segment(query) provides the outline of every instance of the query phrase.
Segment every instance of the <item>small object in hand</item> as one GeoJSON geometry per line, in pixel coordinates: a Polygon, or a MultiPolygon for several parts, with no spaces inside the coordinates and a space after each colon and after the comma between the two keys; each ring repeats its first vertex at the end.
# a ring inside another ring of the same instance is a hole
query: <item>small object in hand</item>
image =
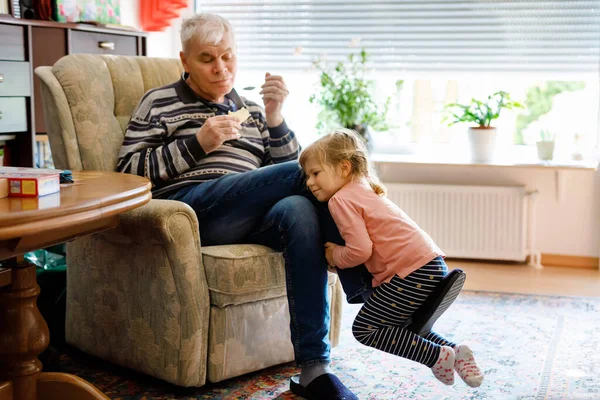
{"type": "Polygon", "coordinates": [[[244,107],[234,112],[229,111],[228,114],[234,117],[241,123],[247,120],[250,116],[250,112],[244,107]]]}
{"type": "Polygon", "coordinates": [[[249,91],[254,90],[257,88],[254,86],[246,86],[248,87],[244,87],[243,90],[249,91]]]}
{"type": "Polygon", "coordinates": [[[69,170],[63,170],[60,174],[60,183],[63,184],[70,183],[74,183],[74,181],[72,177],[72,172],[69,170]]]}

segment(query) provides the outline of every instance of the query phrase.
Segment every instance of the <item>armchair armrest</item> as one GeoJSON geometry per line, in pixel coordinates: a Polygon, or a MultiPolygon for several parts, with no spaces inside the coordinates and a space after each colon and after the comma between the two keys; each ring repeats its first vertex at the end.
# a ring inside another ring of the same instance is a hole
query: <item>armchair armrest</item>
{"type": "Polygon", "coordinates": [[[199,227],[196,214],[190,206],[182,202],[171,200],[163,200],[153,199],[146,205],[120,215],[120,223],[118,227],[112,230],[100,233],[104,239],[114,243],[129,244],[166,245],[180,243],[179,237],[185,237],[185,242],[193,237],[200,247],[199,227]]]}

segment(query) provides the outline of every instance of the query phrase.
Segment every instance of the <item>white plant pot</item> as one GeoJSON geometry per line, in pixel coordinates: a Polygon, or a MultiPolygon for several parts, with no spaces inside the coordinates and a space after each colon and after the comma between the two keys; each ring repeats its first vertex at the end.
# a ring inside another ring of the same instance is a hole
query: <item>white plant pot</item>
{"type": "Polygon", "coordinates": [[[492,128],[470,127],[468,130],[468,136],[471,149],[471,155],[472,161],[479,162],[488,162],[492,161],[496,147],[497,132],[496,128],[492,128]]]}
{"type": "Polygon", "coordinates": [[[537,147],[538,157],[540,160],[545,161],[552,160],[555,146],[555,141],[551,140],[553,141],[539,141],[536,143],[537,147]]]}

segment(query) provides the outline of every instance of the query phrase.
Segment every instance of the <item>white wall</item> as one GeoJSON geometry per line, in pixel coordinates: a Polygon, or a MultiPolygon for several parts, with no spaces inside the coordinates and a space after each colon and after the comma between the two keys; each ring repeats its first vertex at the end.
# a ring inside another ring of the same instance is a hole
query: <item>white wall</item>
{"type": "Polygon", "coordinates": [[[543,253],[567,255],[599,257],[600,251],[600,172],[585,170],[564,171],[564,202],[559,202],[556,196],[556,187],[555,170],[548,168],[504,168],[481,166],[445,166],[383,163],[379,165],[380,178],[385,182],[500,185],[524,185],[530,190],[536,189],[539,193],[537,205],[536,237],[537,249],[543,253]]]}

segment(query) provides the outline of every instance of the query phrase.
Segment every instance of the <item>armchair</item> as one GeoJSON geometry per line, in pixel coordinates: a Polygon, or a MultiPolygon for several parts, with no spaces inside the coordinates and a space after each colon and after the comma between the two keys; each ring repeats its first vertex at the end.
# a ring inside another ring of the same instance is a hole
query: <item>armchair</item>
{"type": "MultiPolygon", "coordinates": [[[[290,338],[283,255],[267,247],[255,245],[234,245],[202,247],[196,215],[185,203],[167,200],[152,200],[147,205],[123,215],[119,228],[75,240],[67,244],[67,302],[66,339],[68,343],[92,355],[181,386],[200,386],[293,360],[294,356],[290,338]]],[[[38,67],[34,72],[40,78],[44,112],[52,154],[57,168],[75,170],[114,170],[118,154],[130,116],[143,94],[149,89],[176,81],[182,72],[179,60],[138,57],[91,55],[67,55],[51,67],[38,67]]],[[[338,343],[341,318],[342,292],[336,275],[330,273],[331,323],[330,338],[333,345],[338,343]]]]}

